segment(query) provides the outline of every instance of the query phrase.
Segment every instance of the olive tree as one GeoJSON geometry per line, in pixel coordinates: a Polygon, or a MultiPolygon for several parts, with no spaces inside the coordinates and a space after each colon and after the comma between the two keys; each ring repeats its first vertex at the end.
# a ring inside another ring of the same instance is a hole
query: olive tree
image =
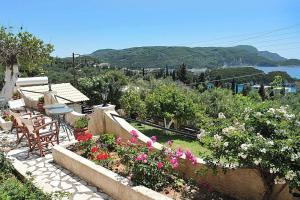
{"type": "Polygon", "coordinates": [[[156,87],[151,93],[147,95],[146,100],[147,113],[150,117],[158,120],[163,119],[165,128],[170,128],[173,123],[177,122],[179,125],[186,121],[194,118],[195,114],[195,106],[191,98],[189,97],[188,92],[174,84],[161,84],[156,87]]]}
{"type": "Polygon", "coordinates": [[[8,29],[4,27],[0,27],[0,64],[6,68],[5,75],[5,83],[3,87],[1,92],[1,96],[7,99],[11,98],[13,93],[13,88],[17,79],[19,76],[19,66],[21,66],[22,70],[27,72],[28,75],[34,75],[37,71],[41,69],[41,65],[47,63],[50,59],[50,53],[54,50],[52,44],[45,44],[44,42],[28,32],[22,32],[22,31],[15,33],[8,29]]]}

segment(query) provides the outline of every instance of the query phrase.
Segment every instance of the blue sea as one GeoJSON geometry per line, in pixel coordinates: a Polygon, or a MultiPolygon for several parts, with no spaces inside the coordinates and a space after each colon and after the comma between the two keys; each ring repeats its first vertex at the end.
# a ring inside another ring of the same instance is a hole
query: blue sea
{"type": "Polygon", "coordinates": [[[264,67],[266,66],[262,67],[258,66],[254,68],[264,71],[266,73],[268,73],[274,71],[283,71],[288,73],[291,77],[295,78],[300,79],[300,66],[286,66],[270,67],[264,67]]]}

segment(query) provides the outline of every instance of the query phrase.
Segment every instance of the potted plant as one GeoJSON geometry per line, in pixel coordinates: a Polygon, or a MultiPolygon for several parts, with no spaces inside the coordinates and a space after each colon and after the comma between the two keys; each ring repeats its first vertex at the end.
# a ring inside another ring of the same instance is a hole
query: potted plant
{"type": "Polygon", "coordinates": [[[14,92],[13,95],[12,99],[13,97],[13,101],[14,100],[20,99],[20,96],[18,92],[14,92]]]}
{"type": "Polygon", "coordinates": [[[44,103],[44,97],[42,96],[43,97],[39,97],[37,105],[38,111],[43,112],[44,112],[44,107],[43,109],[44,103]]]}
{"type": "Polygon", "coordinates": [[[75,121],[74,126],[74,133],[75,139],[76,137],[79,133],[83,133],[83,132],[87,131],[88,127],[87,129],[88,125],[88,118],[86,117],[81,117],[75,121]]]}
{"type": "Polygon", "coordinates": [[[1,126],[3,130],[10,130],[12,129],[13,121],[12,123],[13,119],[13,116],[8,113],[9,112],[4,112],[2,118],[0,120],[1,126]]]}

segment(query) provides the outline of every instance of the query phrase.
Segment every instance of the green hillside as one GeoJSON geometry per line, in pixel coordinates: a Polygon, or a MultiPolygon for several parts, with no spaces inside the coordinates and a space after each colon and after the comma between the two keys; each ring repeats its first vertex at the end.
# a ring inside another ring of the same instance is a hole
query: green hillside
{"type": "Polygon", "coordinates": [[[108,62],[113,66],[131,68],[154,68],[165,67],[167,64],[170,68],[175,67],[184,62],[190,68],[214,68],[222,66],[260,65],[263,66],[275,66],[279,64],[279,62],[285,63],[289,63],[288,60],[274,53],[264,51],[264,52],[258,51],[255,47],[247,45],[242,45],[234,47],[188,47],[170,46],[172,47],[162,46],[136,47],[118,50],[110,49],[104,49],[93,52],[90,56],[100,59],[103,62],[108,62]]]}

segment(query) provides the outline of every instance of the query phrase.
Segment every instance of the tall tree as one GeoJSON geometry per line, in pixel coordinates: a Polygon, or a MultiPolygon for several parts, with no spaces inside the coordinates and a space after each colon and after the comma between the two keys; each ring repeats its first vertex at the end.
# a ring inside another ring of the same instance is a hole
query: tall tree
{"type": "Polygon", "coordinates": [[[176,74],[176,70],[173,70],[172,73],[172,77],[173,81],[176,81],[177,79],[176,74]]]}
{"type": "Polygon", "coordinates": [[[180,65],[178,72],[177,70],[177,75],[179,80],[184,83],[187,83],[188,78],[187,77],[187,68],[185,64],[183,63],[184,64],[180,65]]]}
{"type": "Polygon", "coordinates": [[[258,92],[260,96],[263,101],[266,99],[266,94],[265,90],[264,85],[262,82],[261,84],[258,92]]]}
{"type": "Polygon", "coordinates": [[[6,99],[10,99],[12,97],[13,91],[14,86],[17,79],[20,75],[19,70],[20,65],[22,70],[30,76],[34,75],[41,70],[41,66],[49,62],[50,60],[50,54],[54,49],[51,44],[46,44],[41,40],[34,36],[28,32],[22,32],[14,33],[10,30],[4,27],[0,27],[0,65],[6,66],[5,77],[5,83],[0,95],[6,99]]]}
{"type": "Polygon", "coordinates": [[[231,89],[233,94],[237,93],[236,92],[236,82],[234,78],[233,78],[231,82],[231,89]]]}

